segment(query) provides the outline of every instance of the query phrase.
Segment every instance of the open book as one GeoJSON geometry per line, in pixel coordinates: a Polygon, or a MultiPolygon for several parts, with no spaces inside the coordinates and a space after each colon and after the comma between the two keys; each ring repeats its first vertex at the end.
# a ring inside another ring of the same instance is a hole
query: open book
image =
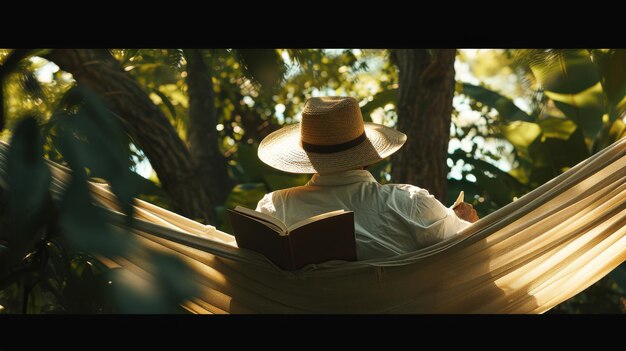
{"type": "Polygon", "coordinates": [[[352,261],[356,260],[356,248],[354,222],[354,212],[342,210],[333,211],[311,217],[297,222],[288,227],[283,222],[272,216],[239,206],[232,210],[228,210],[229,219],[231,223],[238,246],[256,251],[266,256],[277,265],[284,269],[295,270],[312,263],[318,263],[333,260],[345,260],[352,261]]]}

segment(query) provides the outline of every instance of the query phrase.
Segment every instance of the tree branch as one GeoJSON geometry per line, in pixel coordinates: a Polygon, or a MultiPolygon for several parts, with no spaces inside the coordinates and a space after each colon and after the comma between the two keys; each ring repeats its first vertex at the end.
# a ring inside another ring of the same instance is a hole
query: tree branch
{"type": "Polygon", "coordinates": [[[73,74],[77,83],[99,94],[113,109],[122,120],[133,140],[142,148],[159,178],[163,188],[172,201],[173,208],[178,212],[193,219],[214,222],[213,205],[211,198],[211,188],[207,186],[196,168],[188,150],[164,114],[150,99],[133,77],[128,74],[107,50],[81,49],[58,49],[51,52],[48,57],[62,69],[73,74]]]}

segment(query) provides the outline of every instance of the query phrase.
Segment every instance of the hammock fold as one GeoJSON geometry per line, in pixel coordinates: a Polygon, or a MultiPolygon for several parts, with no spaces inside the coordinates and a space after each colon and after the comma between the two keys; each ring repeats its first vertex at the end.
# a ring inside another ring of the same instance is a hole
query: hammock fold
{"type": "MultiPolygon", "coordinates": [[[[238,248],[233,236],[143,201],[136,199],[134,233],[140,245],[176,255],[190,265],[196,274],[195,282],[202,287],[202,293],[182,306],[194,313],[542,313],[576,294],[602,278],[626,259],[626,139],[625,137],[521,198],[492,213],[460,232],[458,236],[421,250],[389,258],[352,262],[333,261],[308,266],[295,272],[281,270],[263,256],[252,251],[238,248]]],[[[90,186],[95,202],[107,209],[113,224],[124,227],[125,219],[107,185],[91,182],[90,186]]],[[[101,258],[110,267],[122,267],[141,275],[150,274],[151,268],[137,255],[101,258]]],[[[53,179],[51,190],[58,197],[71,175],[66,167],[50,162],[53,179]]],[[[3,173],[7,144],[0,144],[0,167],[3,173]]]]}

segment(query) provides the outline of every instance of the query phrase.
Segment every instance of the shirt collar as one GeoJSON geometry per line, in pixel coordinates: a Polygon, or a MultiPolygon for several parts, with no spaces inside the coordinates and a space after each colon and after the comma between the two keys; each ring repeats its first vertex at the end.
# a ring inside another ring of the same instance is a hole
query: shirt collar
{"type": "Polygon", "coordinates": [[[329,174],[322,175],[318,174],[314,174],[306,185],[325,186],[334,186],[351,184],[361,182],[377,182],[370,172],[366,170],[350,170],[329,174]]]}

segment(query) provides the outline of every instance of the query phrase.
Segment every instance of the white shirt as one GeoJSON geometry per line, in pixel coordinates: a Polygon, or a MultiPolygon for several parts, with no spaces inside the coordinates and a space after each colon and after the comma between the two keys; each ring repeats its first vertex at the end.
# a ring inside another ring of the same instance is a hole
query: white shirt
{"type": "Polygon", "coordinates": [[[358,260],[386,257],[409,252],[428,246],[454,235],[471,223],[458,218],[452,209],[446,207],[424,189],[409,184],[391,184],[381,185],[367,170],[351,170],[332,174],[323,175],[315,174],[306,185],[275,191],[266,195],[259,201],[256,210],[273,216],[281,220],[288,226],[302,219],[334,210],[344,209],[354,211],[357,252],[358,260]]]}

